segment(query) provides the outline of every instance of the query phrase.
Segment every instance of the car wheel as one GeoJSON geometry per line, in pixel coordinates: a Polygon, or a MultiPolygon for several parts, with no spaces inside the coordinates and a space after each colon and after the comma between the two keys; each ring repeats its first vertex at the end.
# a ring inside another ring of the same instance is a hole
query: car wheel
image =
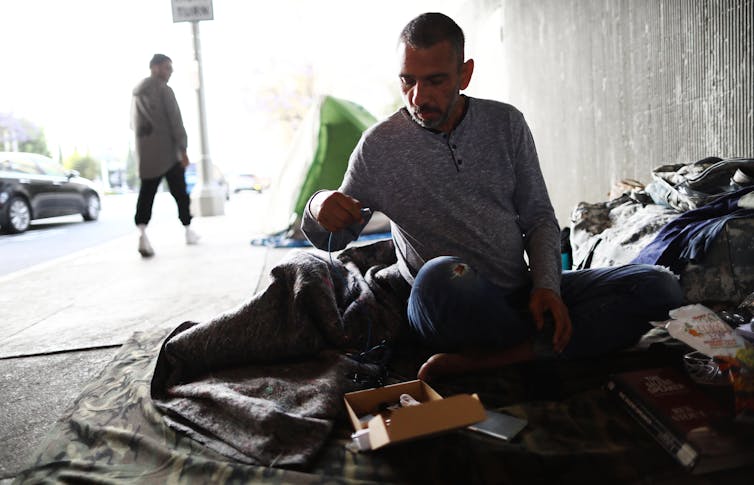
{"type": "Polygon", "coordinates": [[[0,225],[5,232],[14,233],[21,233],[27,230],[31,222],[31,211],[28,202],[23,197],[15,196],[9,200],[4,213],[0,216],[0,225]]]}
{"type": "Polygon", "coordinates": [[[82,216],[85,221],[92,221],[97,220],[99,215],[100,209],[100,201],[98,196],[90,193],[85,196],[85,205],[83,213],[82,211],[82,216]]]}

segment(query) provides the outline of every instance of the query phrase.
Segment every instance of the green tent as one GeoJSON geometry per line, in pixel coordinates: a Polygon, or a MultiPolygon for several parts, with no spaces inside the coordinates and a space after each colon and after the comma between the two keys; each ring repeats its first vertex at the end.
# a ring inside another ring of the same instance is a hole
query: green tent
{"type": "Polygon", "coordinates": [[[322,96],[302,123],[287,159],[271,186],[271,205],[266,226],[268,233],[275,235],[288,230],[288,237],[300,237],[299,224],[308,199],[319,189],[336,189],[340,184],[348,164],[349,157],[364,130],[376,122],[376,118],[358,104],[330,96],[322,96]]]}

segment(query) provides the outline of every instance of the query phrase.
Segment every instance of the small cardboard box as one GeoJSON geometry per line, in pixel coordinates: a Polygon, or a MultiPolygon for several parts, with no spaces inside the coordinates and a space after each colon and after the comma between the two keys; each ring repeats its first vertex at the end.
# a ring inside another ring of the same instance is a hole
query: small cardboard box
{"type": "Polygon", "coordinates": [[[390,444],[464,427],[482,421],[486,418],[486,413],[476,394],[461,394],[444,398],[423,381],[415,380],[402,383],[345,394],[344,399],[351,422],[357,433],[365,429],[369,429],[368,438],[371,449],[377,449],[390,444]],[[421,403],[415,406],[401,407],[393,410],[388,414],[379,410],[386,403],[398,403],[402,394],[408,394],[421,403]],[[371,419],[365,419],[371,415],[371,419]]]}

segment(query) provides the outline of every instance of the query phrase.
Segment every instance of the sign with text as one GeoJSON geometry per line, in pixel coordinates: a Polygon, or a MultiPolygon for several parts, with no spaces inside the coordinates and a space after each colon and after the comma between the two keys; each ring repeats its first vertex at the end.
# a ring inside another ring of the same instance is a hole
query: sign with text
{"type": "Polygon", "coordinates": [[[179,22],[209,20],[213,20],[213,7],[212,0],[172,0],[173,23],[179,22]]]}

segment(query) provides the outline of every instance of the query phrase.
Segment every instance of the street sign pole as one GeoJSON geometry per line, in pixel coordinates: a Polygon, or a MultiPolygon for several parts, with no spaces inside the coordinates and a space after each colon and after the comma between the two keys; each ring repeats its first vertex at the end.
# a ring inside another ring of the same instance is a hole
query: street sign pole
{"type": "Polygon", "coordinates": [[[201,176],[191,193],[192,212],[200,216],[211,216],[224,214],[224,197],[216,180],[213,179],[213,166],[209,150],[207,131],[203,75],[199,21],[213,19],[212,0],[172,0],[174,22],[185,21],[190,21],[192,25],[194,56],[197,72],[196,86],[199,117],[199,131],[200,137],[199,144],[201,159],[197,165],[201,176]]]}
{"type": "Polygon", "coordinates": [[[204,86],[199,25],[199,21],[192,21],[192,29],[194,49],[194,56],[197,68],[197,99],[198,103],[201,161],[200,169],[201,175],[199,186],[192,190],[192,201],[200,216],[211,216],[224,214],[224,198],[213,176],[212,162],[209,149],[207,133],[204,86]]]}

